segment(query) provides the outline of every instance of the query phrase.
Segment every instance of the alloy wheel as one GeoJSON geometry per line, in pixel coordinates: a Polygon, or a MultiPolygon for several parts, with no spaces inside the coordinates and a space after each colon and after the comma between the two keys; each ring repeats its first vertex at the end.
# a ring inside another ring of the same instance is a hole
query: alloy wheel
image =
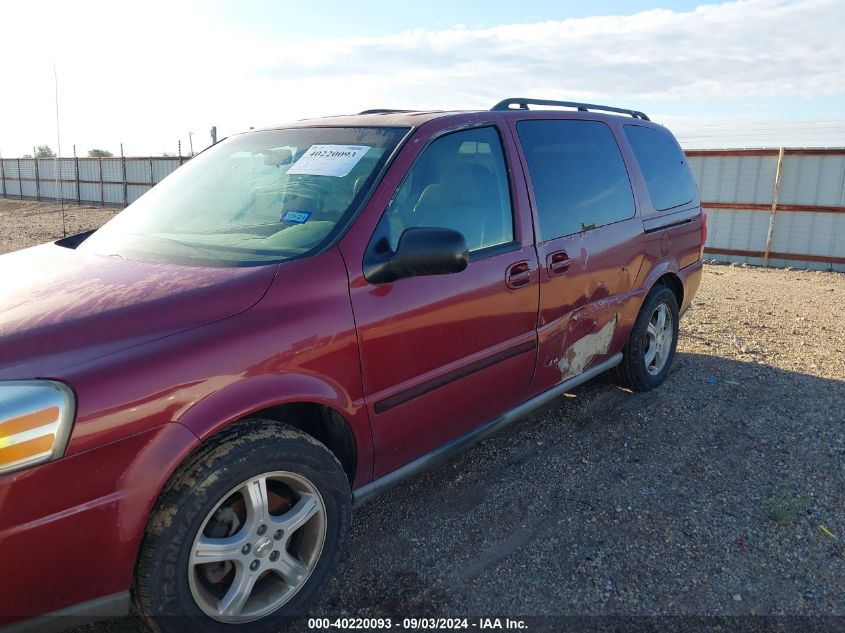
{"type": "Polygon", "coordinates": [[[296,473],[279,471],[263,474],[249,479],[231,489],[206,516],[193,542],[188,563],[188,579],[193,599],[202,612],[216,620],[229,623],[246,622],[261,618],[281,608],[304,586],[319,560],[326,537],[326,508],[319,491],[308,479],[296,473]]]}
{"type": "Polygon", "coordinates": [[[660,303],[655,309],[649,320],[645,335],[644,354],[645,365],[650,375],[658,375],[664,368],[671,353],[674,334],[672,314],[669,307],[664,303],[660,303]]]}

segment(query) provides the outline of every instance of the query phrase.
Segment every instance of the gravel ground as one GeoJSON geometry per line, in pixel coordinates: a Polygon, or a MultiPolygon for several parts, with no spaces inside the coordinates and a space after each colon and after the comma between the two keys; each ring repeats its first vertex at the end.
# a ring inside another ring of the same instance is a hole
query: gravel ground
{"type": "MultiPolygon", "coordinates": [[[[353,616],[630,616],[845,615],[845,275],[708,265],[697,298],[682,322],[678,353],[666,384],[646,394],[626,392],[601,377],[559,400],[557,406],[516,424],[458,457],[402,484],[356,510],[349,554],[311,615],[318,617],[353,616]]],[[[11,224],[9,212],[0,213],[4,248],[25,245],[9,235],[30,236],[33,243],[55,233],[46,214],[29,204],[24,228],[11,224]]],[[[86,627],[91,632],[145,631],[139,619],[131,617],[86,627]]],[[[797,630],[815,630],[816,620],[802,621],[797,630]]],[[[83,209],[89,222],[107,212],[83,209]]]]}
{"type": "MultiPolygon", "coordinates": [[[[0,254],[62,238],[62,208],[60,204],[0,198],[0,254]]],[[[85,205],[81,206],[74,203],[64,203],[64,209],[67,234],[71,235],[98,227],[117,213],[118,209],[97,207],[85,205]]]]}

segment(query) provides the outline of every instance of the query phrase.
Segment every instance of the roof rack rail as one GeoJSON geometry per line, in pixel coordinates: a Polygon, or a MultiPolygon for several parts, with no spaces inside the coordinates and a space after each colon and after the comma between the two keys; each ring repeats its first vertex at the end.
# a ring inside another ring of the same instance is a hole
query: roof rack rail
{"type": "Polygon", "coordinates": [[[368,109],[358,113],[359,115],[372,114],[402,113],[415,112],[412,110],[390,109],[368,109]]]}
{"type": "Polygon", "coordinates": [[[518,105],[519,109],[528,110],[528,104],[547,106],[572,107],[584,112],[594,110],[626,114],[646,121],[650,120],[648,116],[642,112],[633,110],[601,105],[575,102],[523,98],[510,98],[500,101],[490,110],[494,111],[511,110],[511,105],[518,105]]]}

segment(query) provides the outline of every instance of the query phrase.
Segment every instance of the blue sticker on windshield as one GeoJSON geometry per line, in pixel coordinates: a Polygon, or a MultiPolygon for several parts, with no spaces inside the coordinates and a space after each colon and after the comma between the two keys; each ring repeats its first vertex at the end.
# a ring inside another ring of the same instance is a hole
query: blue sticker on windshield
{"type": "Polygon", "coordinates": [[[298,224],[305,224],[310,218],[313,213],[303,210],[291,210],[285,212],[279,220],[282,221],[298,224]]]}

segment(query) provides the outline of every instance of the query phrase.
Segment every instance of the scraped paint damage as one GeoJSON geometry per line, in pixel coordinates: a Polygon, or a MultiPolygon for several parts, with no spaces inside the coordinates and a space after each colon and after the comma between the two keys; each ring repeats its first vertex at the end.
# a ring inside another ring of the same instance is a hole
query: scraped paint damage
{"type": "Polygon", "coordinates": [[[566,380],[583,372],[590,364],[594,358],[607,353],[616,330],[618,315],[614,315],[613,319],[596,332],[585,335],[569,347],[558,363],[558,367],[561,372],[562,380],[566,380]]]}

